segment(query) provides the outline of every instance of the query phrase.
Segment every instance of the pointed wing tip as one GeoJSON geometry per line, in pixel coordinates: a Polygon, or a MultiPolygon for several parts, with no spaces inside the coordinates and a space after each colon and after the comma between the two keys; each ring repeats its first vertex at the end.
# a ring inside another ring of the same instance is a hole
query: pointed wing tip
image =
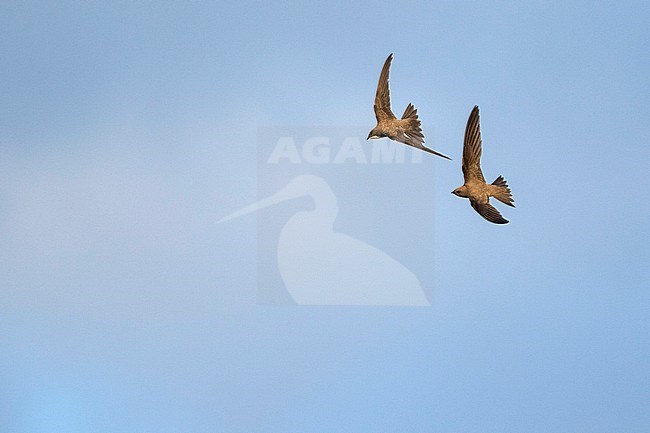
{"type": "Polygon", "coordinates": [[[472,110],[469,117],[468,122],[468,126],[472,119],[477,119],[477,122],[480,115],[479,106],[477,105],[475,105],[472,110]]]}
{"type": "Polygon", "coordinates": [[[499,214],[498,218],[496,215],[492,215],[489,217],[484,216],[486,215],[482,215],[486,220],[495,224],[496,224],[502,225],[510,223],[508,222],[510,221],[504,218],[499,214]]]}
{"type": "Polygon", "coordinates": [[[506,224],[510,222],[505,219],[497,209],[488,202],[486,203],[480,203],[470,198],[470,203],[472,207],[479,214],[486,220],[492,223],[497,224],[506,224]]]}
{"type": "Polygon", "coordinates": [[[414,146],[419,148],[422,150],[437,156],[444,158],[448,160],[452,160],[451,158],[441,153],[427,147],[420,143],[420,146],[414,146]]]}
{"type": "Polygon", "coordinates": [[[438,156],[451,161],[453,159],[451,158],[450,157],[439,152],[435,152],[434,154],[438,156]]]}

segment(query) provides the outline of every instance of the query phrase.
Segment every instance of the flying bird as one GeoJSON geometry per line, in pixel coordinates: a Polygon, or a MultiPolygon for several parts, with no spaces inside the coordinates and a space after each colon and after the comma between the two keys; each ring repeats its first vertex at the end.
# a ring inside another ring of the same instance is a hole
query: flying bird
{"type": "Polygon", "coordinates": [[[385,137],[422,150],[447,159],[452,159],[447,156],[424,146],[424,136],[421,129],[421,123],[418,117],[416,108],[410,103],[407,106],[401,119],[397,119],[391,110],[389,83],[389,75],[393,54],[391,53],[386,60],[383,67],[379,78],[374,105],[374,110],[377,121],[377,124],[370,132],[367,139],[377,139],[385,137]]]}
{"type": "Polygon", "coordinates": [[[468,120],[465,133],[462,163],[462,168],[465,184],[455,189],[452,193],[460,197],[469,198],[472,207],[485,219],[496,224],[506,224],[510,222],[504,218],[495,207],[490,204],[489,198],[493,197],[505,204],[514,207],[511,191],[504,178],[500,176],[491,184],[487,184],[481,170],[480,163],[482,151],[482,142],[480,130],[479,106],[474,106],[468,120]]]}

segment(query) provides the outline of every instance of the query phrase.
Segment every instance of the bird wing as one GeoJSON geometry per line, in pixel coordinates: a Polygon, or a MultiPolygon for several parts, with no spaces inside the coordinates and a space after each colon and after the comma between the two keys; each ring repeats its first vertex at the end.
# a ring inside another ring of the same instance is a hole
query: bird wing
{"type": "Polygon", "coordinates": [[[470,199],[471,206],[483,217],[487,220],[493,223],[498,224],[507,224],[509,221],[502,217],[498,210],[494,207],[489,202],[482,203],[476,200],[470,199]]]}
{"type": "Polygon", "coordinates": [[[468,120],[465,133],[462,163],[462,170],[464,175],[465,183],[477,180],[486,183],[480,166],[480,162],[482,151],[482,142],[480,128],[480,118],[478,106],[474,106],[468,120]]]}
{"type": "Polygon", "coordinates": [[[392,63],[393,54],[391,53],[386,60],[383,66],[379,79],[377,87],[374,108],[375,114],[378,122],[383,120],[394,119],[396,118],[391,109],[390,104],[389,76],[391,61],[392,63]]]}

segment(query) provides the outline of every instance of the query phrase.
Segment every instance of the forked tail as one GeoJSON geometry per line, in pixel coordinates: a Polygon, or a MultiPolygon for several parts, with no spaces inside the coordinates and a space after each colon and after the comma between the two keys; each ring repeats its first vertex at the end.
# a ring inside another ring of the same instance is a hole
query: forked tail
{"type": "Polygon", "coordinates": [[[503,203],[510,206],[514,207],[514,200],[512,196],[511,191],[507,184],[506,180],[502,176],[498,176],[492,184],[493,186],[491,195],[503,203]]]}
{"type": "Polygon", "coordinates": [[[403,113],[401,120],[406,121],[407,128],[408,128],[405,132],[409,138],[409,144],[417,147],[421,147],[424,141],[424,137],[421,128],[421,122],[418,117],[417,110],[410,102],[403,113]]]}
{"type": "Polygon", "coordinates": [[[410,102],[403,113],[401,120],[402,120],[407,122],[408,128],[405,132],[407,139],[407,144],[418,148],[430,153],[450,160],[452,158],[424,146],[424,136],[421,129],[421,122],[418,117],[417,110],[410,102]]]}

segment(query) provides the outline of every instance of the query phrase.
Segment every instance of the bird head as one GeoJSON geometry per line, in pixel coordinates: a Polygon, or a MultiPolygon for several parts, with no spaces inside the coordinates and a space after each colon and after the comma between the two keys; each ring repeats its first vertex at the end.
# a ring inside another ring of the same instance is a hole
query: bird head
{"type": "Polygon", "coordinates": [[[459,187],[452,191],[452,195],[453,194],[460,197],[468,197],[468,193],[467,188],[464,184],[463,186],[459,187]]]}
{"type": "Polygon", "coordinates": [[[372,139],[377,139],[381,138],[381,137],[380,133],[375,129],[377,128],[373,128],[369,133],[367,139],[367,140],[372,139]]]}

